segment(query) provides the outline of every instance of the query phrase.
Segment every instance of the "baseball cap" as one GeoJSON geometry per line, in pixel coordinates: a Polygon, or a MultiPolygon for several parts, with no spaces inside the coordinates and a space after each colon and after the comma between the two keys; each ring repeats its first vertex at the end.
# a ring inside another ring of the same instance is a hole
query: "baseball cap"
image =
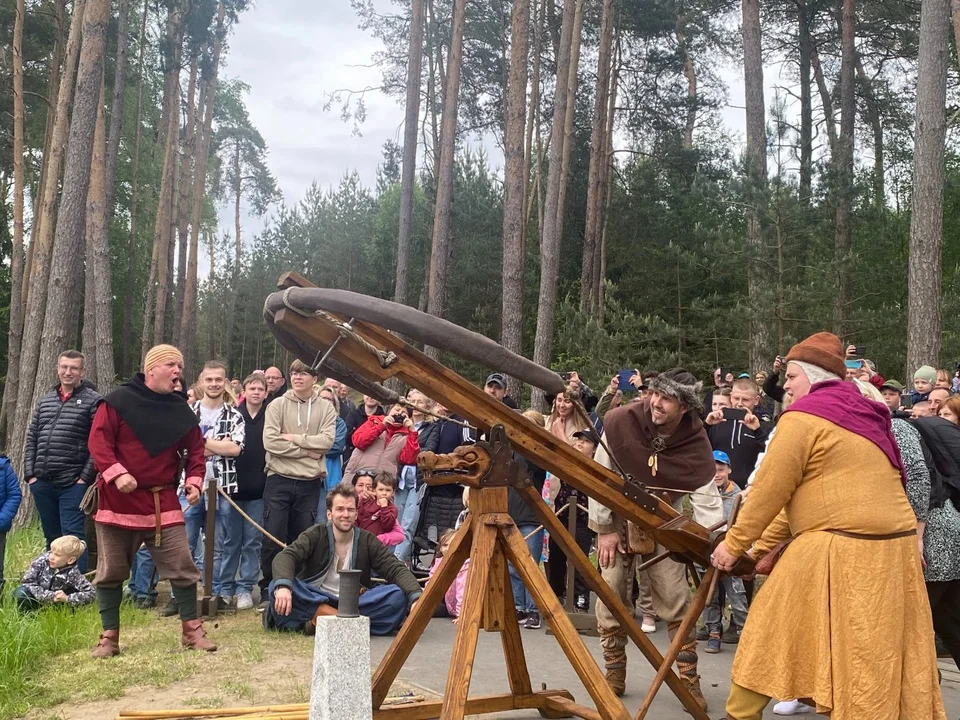
{"type": "Polygon", "coordinates": [[[485,382],[485,386],[491,384],[497,384],[502,388],[506,389],[507,384],[504,375],[501,373],[492,373],[487,377],[485,382]]]}
{"type": "Polygon", "coordinates": [[[582,429],[573,433],[572,438],[584,438],[589,440],[595,445],[599,445],[599,439],[595,431],[591,429],[582,429]]]}
{"type": "Polygon", "coordinates": [[[751,377],[752,376],[748,373],[744,372],[737,375],[737,379],[750,379],[751,377]]]}
{"type": "Polygon", "coordinates": [[[730,466],[730,460],[728,456],[725,452],[718,450],[713,451],[713,457],[716,462],[719,462],[730,466]]]}
{"type": "Polygon", "coordinates": [[[900,393],[903,393],[905,387],[899,381],[895,380],[886,380],[883,384],[880,389],[885,389],[887,388],[892,389],[900,393]]]}

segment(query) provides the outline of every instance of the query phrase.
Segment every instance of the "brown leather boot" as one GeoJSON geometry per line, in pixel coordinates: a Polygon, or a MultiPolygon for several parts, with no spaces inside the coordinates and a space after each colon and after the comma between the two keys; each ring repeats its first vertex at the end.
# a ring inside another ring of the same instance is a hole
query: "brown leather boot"
{"type": "Polygon", "coordinates": [[[310,636],[314,636],[316,632],[316,626],[317,618],[325,616],[337,615],[337,608],[334,607],[328,604],[320,604],[317,609],[312,619],[306,623],[303,630],[305,635],[310,636]]]}
{"type": "Polygon", "coordinates": [[[693,697],[702,711],[707,712],[707,702],[702,693],[699,676],[688,677],[681,675],[680,679],[690,692],[693,697]]]}
{"type": "Polygon", "coordinates": [[[626,668],[624,666],[615,668],[607,668],[605,672],[605,677],[611,688],[618,697],[623,696],[625,693],[626,668]]]}
{"type": "Polygon", "coordinates": [[[182,621],[182,634],[181,641],[184,648],[201,650],[209,652],[217,651],[217,645],[207,638],[201,619],[193,619],[195,620],[182,621]]]}
{"type": "Polygon", "coordinates": [[[92,651],[91,656],[95,658],[101,659],[115,656],[120,654],[119,641],[119,630],[104,630],[101,634],[98,643],[92,651]]]}

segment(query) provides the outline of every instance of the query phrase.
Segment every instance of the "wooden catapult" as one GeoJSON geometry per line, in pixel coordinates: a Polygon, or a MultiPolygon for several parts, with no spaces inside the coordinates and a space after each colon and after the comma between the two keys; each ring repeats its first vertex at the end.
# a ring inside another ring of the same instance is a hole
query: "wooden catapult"
{"type": "MultiPolygon", "coordinates": [[[[456,534],[446,555],[372,677],[374,717],[381,720],[460,719],[467,715],[535,708],[542,717],[571,717],[627,720],[630,715],[605,679],[537,565],[507,510],[508,488],[520,494],[592,590],[658,672],[636,717],[642,720],[664,681],[695,720],[710,720],[671,666],[712,593],[717,575],[709,556],[722,536],[677,512],[666,497],[658,497],[632,478],[604,468],[406,342],[403,337],[455,353],[461,357],[510,374],[553,394],[565,390],[561,376],[509,352],[488,338],[404,306],[346,291],[317,288],[294,272],[280,277],[279,291],[266,299],[264,315],[274,334],[287,349],[322,373],[389,404],[399,399],[390,381],[416,387],[477,427],[487,439],[443,457],[424,452],[419,460],[428,484],[459,483],[470,487],[470,516],[456,534]],[[694,568],[698,589],[666,654],[661,654],[550,509],[520,470],[514,451],[644,529],[666,550],[649,562],[670,558],[708,568],[701,579],[694,568]],[[464,561],[470,561],[463,605],[443,699],[383,708],[388,691],[464,561]],[[527,667],[506,564],[513,564],[597,709],[578,704],[567,690],[533,690],[527,667]],[[509,694],[469,698],[471,675],[480,628],[501,634],[510,690],[509,694]]],[[[752,561],[745,557],[735,572],[746,574],[752,561]]]]}

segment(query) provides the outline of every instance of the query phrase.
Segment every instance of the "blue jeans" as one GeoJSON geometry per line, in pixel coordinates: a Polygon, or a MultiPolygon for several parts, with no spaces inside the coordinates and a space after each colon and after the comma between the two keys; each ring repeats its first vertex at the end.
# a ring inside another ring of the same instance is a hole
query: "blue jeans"
{"type": "Polygon", "coordinates": [[[405,488],[397,491],[394,500],[397,510],[397,517],[405,536],[404,540],[394,548],[394,555],[403,562],[410,562],[412,552],[413,538],[416,531],[420,515],[419,494],[418,488],[405,488]]]}
{"type": "MultiPolygon", "coordinates": [[[[207,540],[205,531],[206,515],[206,493],[201,495],[201,501],[193,506],[189,506],[184,497],[180,497],[181,506],[183,510],[189,548],[198,569],[202,572],[204,568],[204,544],[207,540]]],[[[217,504],[214,545],[213,594],[220,595],[219,568],[222,551],[222,539],[226,532],[227,510],[230,505],[221,499],[217,504]]]]}
{"type": "Polygon", "coordinates": [[[135,598],[157,598],[155,568],[151,554],[145,546],[141,546],[134,558],[131,569],[131,577],[127,587],[130,594],[135,598]]]}
{"type": "MultiPolygon", "coordinates": [[[[262,539],[260,531],[248,522],[231,506],[221,499],[221,505],[225,506],[224,519],[221,524],[219,511],[217,525],[218,543],[221,547],[218,583],[220,596],[230,597],[244,593],[251,593],[260,576],[260,554],[262,539]]],[[[235,501],[237,505],[258,524],[262,525],[263,519],[264,503],[262,499],[235,501]]]]}
{"type": "MultiPolygon", "coordinates": [[[[531,613],[537,611],[537,607],[532,596],[527,589],[512,563],[508,564],[515,609],[519,612],[531,613]]],[[[526,544],[534,560],[538,565],[543,549],[543,528],[535,531],[539,526],[535,524],[523,524],[517,526],[521,536],[526,537],[526,544]]]]}
{"type": "MultiPolygon", "coordinates": [[[[366,591],[359,597],[359,610],[360,615],[370,618],[370,635],[388,635],[399,629],[408,612],[407,598],[399,586],[391,584],[375,585],[366,591]]],[[[337,608],[339,599],[329,597],[316,588],[298,579],[294,579],[292,588],[292,609],[290,615],[285,616],[277,614],[274,608],[274,593],[276,581],[271,582],[269,588],[269,605],[265,611],[264,626],[270,629],[300,631],[314,616],[320,604],[326,604],[337,608]]]]}
{"type": "MultiPolygon", "coordinates": [[[[79,506],[88,487],[86,483],[75,483],[63,488],[56,487],[47,479],[38,477],[29,487],[33,494],[48,549],[52,540],[65,535],[73,535],[86,542],[85,529],[85,517],[79,506]]],[[[81,572],[87,572],[87,552],[85,551],[78,560],[78,566],[81,572]]]]}
{"type": "Polygon", "coordinates": [[[704,610],[704,623],[709,632],[722,633],[722,626],[724,603],[721,595],[725,596],[725,600],[730,604],[732,613],[731,622],[742,628],[746,621],[748,609],[743,579],[722,574],[710,602],[704,610]]]}

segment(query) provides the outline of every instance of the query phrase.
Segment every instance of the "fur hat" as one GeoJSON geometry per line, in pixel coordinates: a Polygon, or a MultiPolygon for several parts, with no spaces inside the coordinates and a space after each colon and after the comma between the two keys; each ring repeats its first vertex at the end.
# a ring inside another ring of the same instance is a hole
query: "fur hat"
{"type": "Polygon", "coordinates": [[[931,385],[935,385],[937,380],[937,374],[935,369],[927,364],[917,369],[914,375],[914,380],[922,380],[926,381],[931,385]]]}
{"type": "Polygon", "coordinates": [[[153,347],[147,353],[144,359],[144,372],[147,373],[152,369],[172,359],[177,360],[182,367],[184,361],[183,356],[179,349],[171,345],[162,344],[153,347]]]}
{"type": "Polygon", "coordinates": [[[688,410],[699,414],[703,409],[703,384],[697,380],[693,374],[682,368],[673,368],[647,381],[648,389],[652,392],[675,398],[685,405],[688,410]]]}
{"type": "Polygon", "coordinates": [[[791,348],[786,358],[787,363],[797,361],[804,362],[817,366],[842,379],[846,375],[845,354],[839,338],[834,334],[826,332],[819,332],[796,344],[791,348]]]}

